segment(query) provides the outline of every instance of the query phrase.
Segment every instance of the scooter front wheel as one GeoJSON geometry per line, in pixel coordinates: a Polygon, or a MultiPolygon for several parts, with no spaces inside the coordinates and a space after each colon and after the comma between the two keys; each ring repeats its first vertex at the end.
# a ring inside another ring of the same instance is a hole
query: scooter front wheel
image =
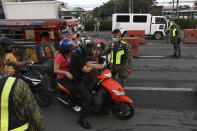
{"type": "Polygon", "coordinates": [[[112,111],[115,116],[120,119],[125,120],[131,119],[134,115],[135,111],[133,104],[124,102],[120,102],[118,103],[114,103],[113,106],[112,111]]]}

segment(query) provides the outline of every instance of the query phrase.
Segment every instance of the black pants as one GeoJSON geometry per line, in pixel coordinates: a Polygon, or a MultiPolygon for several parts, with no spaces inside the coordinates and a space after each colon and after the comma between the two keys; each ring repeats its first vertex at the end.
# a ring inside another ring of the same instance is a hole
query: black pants
{"type": "Polygon", "coordinates": [[[83,81],[75,81],[75,83],[79,92],[81,97],[82,97],[83,101],[82,102],[82,108],[80,116],[80,119],[84,119],[88,117],[89,117],[90,113],[90,109],[92,101],[92,97],[89,91],[86,87],[83,81]]]}
{"type": "Polygon", "coordinates": [[[70,99],[72,103],[71,107],[72,105],[72,107],[76,106],[77,103],[76,98],[76,94],[78,91],[77,92],[77,87],[76,87],[74,82],[73,81],[66,78],[62,78],[64,79],[58,79],[58,82],[62,85],[67,89],[70,91],[71,95],[70,94],[70,99]]]}

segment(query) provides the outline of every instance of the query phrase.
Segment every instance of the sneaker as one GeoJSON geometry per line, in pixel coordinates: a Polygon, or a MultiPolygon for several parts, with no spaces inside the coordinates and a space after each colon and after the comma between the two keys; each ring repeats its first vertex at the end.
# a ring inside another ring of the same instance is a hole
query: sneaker
{"type": "Polygon", "coordinates": [[[77,105],[73,107],[72,107],[74,111],[79,112],[81,111],[81,107],[77,105]]]}

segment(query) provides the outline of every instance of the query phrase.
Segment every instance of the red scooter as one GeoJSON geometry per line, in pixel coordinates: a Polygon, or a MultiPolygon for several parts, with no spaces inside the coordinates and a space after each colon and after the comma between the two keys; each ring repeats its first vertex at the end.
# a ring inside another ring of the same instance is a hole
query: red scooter
{"type": "MultiPolygon", "coordinates": [[[[116,81],[113,78],[112,80],[112,75],[110,70],[106,68],[103,70],[102,70],[94,83],[94,89],[90,89],[93,99],[93,102],[91,108],[92,111],[97,113],[101,113],[105,114],[110,112],[111,111],[112,111],[114,115],[120,119],[127,120],[133,117],[135,110],[133,105],[133,101],[127,96],[126,97],[125,92],[121,85],[116,81]]],[[[60,92],[58,97],[57,95],[57,99],[63,103],[69,106],[71,105],[71,101],[69,99],[70,92],[64,87],[60,84],[58,84],[58,85],[60,92]]],[[[81,98],[79,94],[76,95],[76,96],[79,101],[79,103],[76,103],[80,105],[81,98]]]]}

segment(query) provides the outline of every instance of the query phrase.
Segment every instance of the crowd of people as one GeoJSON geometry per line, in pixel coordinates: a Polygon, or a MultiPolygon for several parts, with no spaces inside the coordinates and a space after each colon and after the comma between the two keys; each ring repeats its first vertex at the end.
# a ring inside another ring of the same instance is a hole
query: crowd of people
{"type": "MultiPolygon", "coordinates": [[[[120,30],[117,29],[112,32],[112,42],[109,48],[99,54],[95,55],[93,51],[94,46],[88,46],[88,43],[93,45],[91,39],[85,41],[75,32],[69,30],[65,30],[63,33],[64,39],[60,41],[58,51],[55,51],[47,42],[47,38],[42,37],[42,42],[46,42],[43,47],[43,51],[44,55],[42,59],[45,59],[45,62],[49,62],[48,66],[52,66],[54,71],[57,75],[57,81],[68,89],[71,93],[70,98],[73,104],[72,106],[75,111],[80,112],[80,116],[78,122],[78,124],[87,129],[91,129],[91,125],[87,118],[90,116],[90,107],[92,103],[92,97],[83,78],[90,72],[96,70],[105,68],[95,60],[97,60],[95,57],[106,55],[111,53],[111,57],[110,66],[109,66],[112,71],[113,78],[116,79],[116,75],[118,75],[118,80],[120,84],[124,87],[124,83],[128,76],[131,71],[132,65],[132,56],[131,47],[126,41],[122,40],[120,30]],[[76,104],[76,93],[79,93],[83,99],[81,107],[76,104]]],[[[11,39],[5,37],[0,39],[0,78],[1,84],[0,91],[0,95],[4,97],[9,97],[10,99],[5,99],[4,107],[1,106],[1,110],[7,113],[6,116],[0,118],[1,120],[1,125],[6,125],[0,127],[0,129],[19,129],[24,130],[28,129],[33,131],[34,130],[42,131],[46,129],[45,128],[42,115],[39,107],[33,95],[29,89],[27,84],[23,81],[15,77],[15,73],[13,68],[8,66],[8,63],[12,63],[16,65],[23,65],[28,64],[33,62],[31,61],[25,62],[17,61],[12,52],[12,47],[14,43],[11,39]],[[8,87],[11,91],[4,93],[4,92],[8,87]],[[9,117],[13,117],[12,121],[8,121],[9,117]],[[12,84],[6,84],[11,81],[12,84]],[[12,103],[8,107],[8,103],[12,103]],[[8,111],[12,110],[12,113],[8,112],[8,111]],[[14,120],[18,120],[17,124],[14,120]]]]}

